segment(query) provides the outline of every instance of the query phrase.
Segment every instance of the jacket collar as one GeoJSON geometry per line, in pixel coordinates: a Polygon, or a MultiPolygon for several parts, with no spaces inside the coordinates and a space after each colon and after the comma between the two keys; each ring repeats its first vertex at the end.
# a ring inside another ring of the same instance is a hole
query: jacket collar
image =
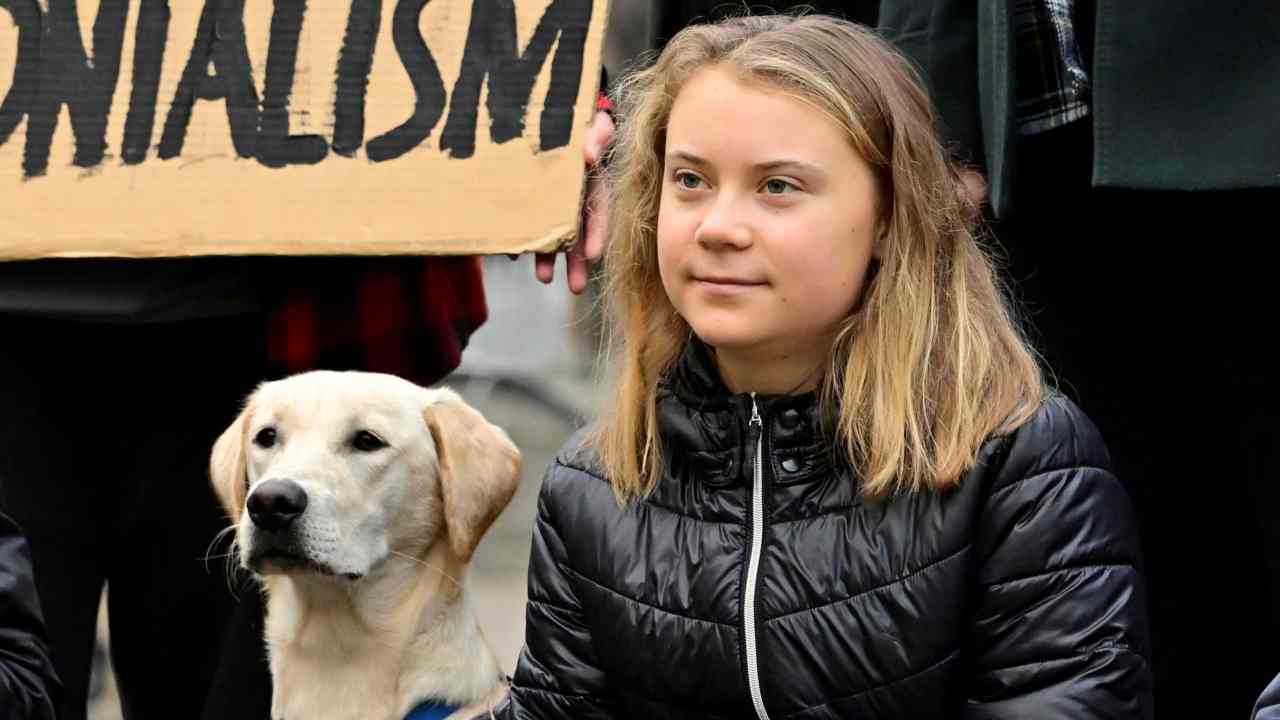
{"type": "Polygon", "coordinates": [[[750,461],[752,449],[747,448],[753,403],[759,411],[777,482],[788,483],[812,479],[830,470],[829,446],[824,440],[818,420],[817,393],[812,391],[793,395],[732,393],[722,380],[711,348],[695,337],[691,337],[680,357],[662,381],[659,398],[658,417],[660,432],[676,459],[693,463],[697,468],[696,476],[713,486],[738,485],[745,477],[743,470],[750,461]]]}
{"type": "MultiPolygon", "coordinates": [[[[733,393],[722,380],[714,355],[715,350],[692,334],[676,363],[665,379],[663,384],[685,404],[692,408],[709,411],[736,408],[746,408],[746,418],[750,418],[753,398],[751,393],[733,393]]],[[[762,414],[789,408],[812,411],[816,408],[817,392],[810,391],[793,395],[779,394],[756,394],[754,400],[762,414]]]]}

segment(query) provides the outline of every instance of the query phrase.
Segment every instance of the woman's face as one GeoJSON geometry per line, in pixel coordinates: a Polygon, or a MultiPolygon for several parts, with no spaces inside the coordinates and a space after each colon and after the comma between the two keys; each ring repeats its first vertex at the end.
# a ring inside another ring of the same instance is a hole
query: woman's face
{"type": "Polygon", "coordinates": [[[871,167],[854,152],[842,127],[816,108],[769,87],[740,79],[727,68],[713,67],[699,71],[685,83],[674,103],[667,127],[664,174],[657,229],[659,269],[664,288],[673,305],[703,341],[714,347],[727,380],[738,379],[736,390],[784,391],[762,385],[760,374],[799,374],[792,383],[824,364],[835,332],[859,301],[879,233],[878,195],[871,167]]]}

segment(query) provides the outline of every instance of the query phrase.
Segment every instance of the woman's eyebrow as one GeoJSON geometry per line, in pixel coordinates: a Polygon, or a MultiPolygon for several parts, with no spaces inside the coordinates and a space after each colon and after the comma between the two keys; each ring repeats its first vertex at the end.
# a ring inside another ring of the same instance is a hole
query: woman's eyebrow
{"type": "MultiPolygon", "coordinates": [[[[824,171],[817,165],[797,159],[784,158],[753,164],[752,169],[757,172],[767,172],[786,169],[797,170],[817,175],[825,175],[824,171]]],[[[696,166],[707,166],[711,164],[709,161],[687,150],[678,149],[667,153],[666,158],[668,162],[678,160],[696,166]]]]}

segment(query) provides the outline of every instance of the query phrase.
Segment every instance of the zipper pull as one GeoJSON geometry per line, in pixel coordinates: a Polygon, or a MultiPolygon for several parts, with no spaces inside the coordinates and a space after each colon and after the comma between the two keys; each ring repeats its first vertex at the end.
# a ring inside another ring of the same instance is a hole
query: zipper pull
{"type": "Polygon", "coordinates": [[[752,404],[752,415],[748,424],[762,427],[762,420],[756,401],[756,392],[751,392],[752,404]]]}

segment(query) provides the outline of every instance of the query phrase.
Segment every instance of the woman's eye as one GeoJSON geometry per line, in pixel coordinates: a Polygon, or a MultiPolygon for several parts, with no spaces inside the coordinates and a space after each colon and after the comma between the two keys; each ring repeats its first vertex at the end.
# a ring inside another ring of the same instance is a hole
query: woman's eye
{"type": "Polygon", "coordinates": [[[677,184],[686,189],[697,189],[702,180],[695,174],[687,172],[676,172],[675,179],[677,184]]]}
{"type": "Polygon", "coordinates": [[[277,433],[275,429],[271,427],[264,427],[255,436],[253,441],[259,448],[268,449],[273,447],[276,442],[277,437],[277,433]]]}
{"type": "Polygon", "coordinates": [[[352,437],[352,446],[357,450],[363,452],[373,452],[388,446],[387,443],[371,432],[366,430],[360,430],[352,437]]]}
{"type": "Polygon", "coordinates": [[[769,194],[782,194],[793,191],[797,188],[791,183],[781,179],[774,178],[766,181],[765,188],[769,194]]]}

